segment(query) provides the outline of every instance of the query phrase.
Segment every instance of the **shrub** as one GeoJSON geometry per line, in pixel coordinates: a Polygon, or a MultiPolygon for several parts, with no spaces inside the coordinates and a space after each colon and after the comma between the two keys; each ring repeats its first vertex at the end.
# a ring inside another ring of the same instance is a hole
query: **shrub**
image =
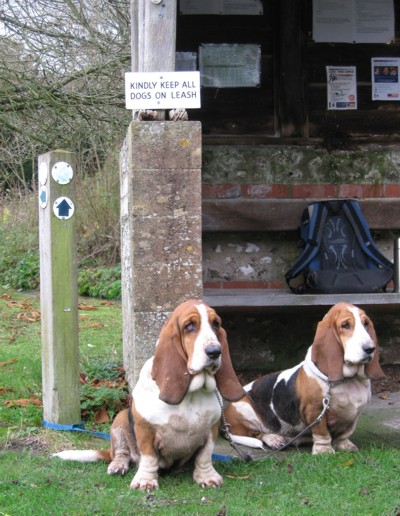
{"type": "Polygon", "coordinates": [[[108,299],[121,299],[121,269],[119,265],[112,268],[86,269],[79,271],[78,278],[78,294],[92,297],[108,299]]]}

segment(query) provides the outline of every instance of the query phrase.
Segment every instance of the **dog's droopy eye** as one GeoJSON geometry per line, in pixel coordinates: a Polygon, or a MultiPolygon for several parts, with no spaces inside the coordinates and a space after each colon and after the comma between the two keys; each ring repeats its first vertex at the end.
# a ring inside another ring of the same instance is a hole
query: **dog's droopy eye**
{"type": "Polygon", "coordinates": [[[190,333],[194,333],[196,330],[196,326],[194,322],[192,321],[191,321],[184,326],[184,330],[190,333]]]}
{"type": "Polygon", "coordinates": [[[212,324],[213,329],[216,331],[218,331],[219,330],[221,325],[219,321],[215,319],[214,319],[211,324],[212,324]]]}
{"type": "Polygon", "coordinates": [[[365,328],[368,328],[369,324],[369,322],[366,318],[366,320],[364,320],[363,324],[365,328]]]}
{"type": "Polygon", "coordinates": [[[350,322],[346,321],[344,322],[343,322],[341,326],[342,328],[347,330],[351,328],[350,322]]]}

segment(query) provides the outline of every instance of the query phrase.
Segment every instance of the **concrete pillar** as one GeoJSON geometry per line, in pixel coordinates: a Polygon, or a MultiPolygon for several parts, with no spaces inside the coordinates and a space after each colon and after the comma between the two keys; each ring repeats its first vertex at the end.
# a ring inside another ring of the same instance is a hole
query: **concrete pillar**
{"type": "Polygon", "coordinates": [[[146,122],[134,120],[130,125],[121,154],[121,241],[124,365],[130,386],[135,384],[143,364],[154,352],[155,345],[161,328],[166,318],[175,307],[184,300],[202,297],[201,158],[201,124],[197,122],[146,122]]]}

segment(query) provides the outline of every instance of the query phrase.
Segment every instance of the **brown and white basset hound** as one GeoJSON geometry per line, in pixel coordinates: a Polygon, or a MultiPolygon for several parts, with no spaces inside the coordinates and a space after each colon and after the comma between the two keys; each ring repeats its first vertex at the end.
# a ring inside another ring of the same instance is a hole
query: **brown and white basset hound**
{"type": "Polygon", "coordinates": [[[293,438],[312,424],[323,414],[321,420],[305,433],[306,438],[300,438],[295,441],[296,445],[311,441],[313,454],[338,450],[357,451],[357,446],[348,439],[355,429],[359,415],[371,397],[370,379],[378,379],[384,375],[379,363],[377,339],[372,321],[363,310],[345,302],[333,306],[318,324],[314,341],[308,351],[304,361],[291,369],[261,377],[245,387],[247,394],[242,400],[229,405],[225,412],[225,417],[230,426],[231,437],[234,442],[253,447],[260,447],[264,444],[274,449],[282,448],[293,438]],[[329,406],[325,414],[324,405],[329,406]]]}
{"type": "Polygon", "coordinates": [[[154,356],[145,363],[132,393],[131,407],[119,413],[111,426],[111,448],[105,451],[87,450],[68,450],[53,454],[61,459],[88,462],[103,459],[109,461],[108,474],[126,474],[131,463],[138,463],[138,469],[130,485],[131,489],[158,489],[158,469],[168,469],[174,466],[180,466],[194,457],[194,480],[203,487],[219,487],[223,480],[212,464],[212,453],[218,434],[218,426],[221,415],[221,402],[217,397],[216,389],[226,400],[235,401],[246,395],[232,367],[225,330],[221,327],[221,319],[214,310],[200,300],[190,300],[178,306],[162,328],[155,350],[154,356]]]}

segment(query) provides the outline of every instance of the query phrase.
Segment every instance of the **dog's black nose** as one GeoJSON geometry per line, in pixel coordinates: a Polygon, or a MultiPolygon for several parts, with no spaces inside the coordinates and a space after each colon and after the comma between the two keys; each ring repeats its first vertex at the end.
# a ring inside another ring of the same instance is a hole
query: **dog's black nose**
{"type": "Polygon", "coordinates": [[[375,347],[373,346],[367,345],[363,345],[362,348],[364,352],[368,355],[370,355],[375,351],[375,347]]]}
{"type": "Polygon", "coordinates": [[[216,359],[221,355],[221,346],[219,345],[213,344],[206,346],[205,351],[206,355],[211,359],[215,360],[216,359]]]}

